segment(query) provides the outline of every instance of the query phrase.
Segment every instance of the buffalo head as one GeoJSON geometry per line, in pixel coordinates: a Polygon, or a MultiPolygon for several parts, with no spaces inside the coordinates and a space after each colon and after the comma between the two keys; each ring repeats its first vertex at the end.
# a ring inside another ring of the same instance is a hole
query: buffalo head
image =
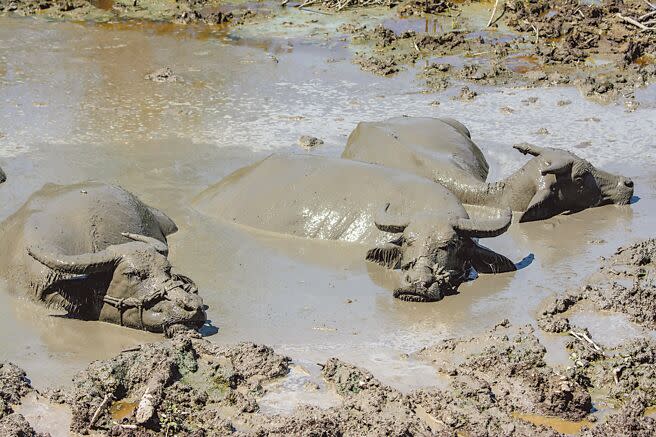
{"type": "MultiPolygon", "coordinates": [[[[91,282],[94,274],[106,274],[110,279],[104,296],[98,296],[97,316],[99,320],[133,328],[157,332],[169,333],[181,326],[197,329],[203,325],[206,319],[205,308],[194,283],[188,277],[171,273],[171,265],[167,259],[168,249],[166,244],[154,238],[136,234],[125,233],[121,234],[133,241],[110,246],[99,252],[76,255],[66,255],[48,252],[32,247],[28,248],[28,253],[39,262],[59,273],[77,275],[86,275],[91,282]]],[[[89,282],[88,292],[92,293],[93,287],[89,282]]]]}
{"type": "Polygon", "coordinates": [[[587,208],[609,204],[627,205],[633,195],[633,181],[625,177],[611,174],[596,168],[589,162],[568,151],[551,148],[544,148],[528,145],[515,145],[516,149],[523,153],[539,157],[539,172],[536,193],[521,218],[521,222],[545,219],[565,211],[576,212],[587,208]]]}
{"type": "Polygon", "coordinates": [[[458,286],[468,278],[472,267],[482,273],[496,273],[516,270],[515,264],[507,258],[477,244],[472,238],[482,238],[498,236],[507,230],[511,222],[512,214],[510,210],[503,212],[499,217],[488,220],[477,220],[463,218],[448,220],[430,213],[423,213],[407,219],[388,213],[389,203],[374,218],[375,225],[381,230],[396,234],[396,238],[382,246],[371,249],[367,252],[367,260],[376,262],[390,268],[400,268],[404,273],[404,285],[394,291],[394,297],[410,301],[437,301],[447,295],[456,293],[458,286]]]}

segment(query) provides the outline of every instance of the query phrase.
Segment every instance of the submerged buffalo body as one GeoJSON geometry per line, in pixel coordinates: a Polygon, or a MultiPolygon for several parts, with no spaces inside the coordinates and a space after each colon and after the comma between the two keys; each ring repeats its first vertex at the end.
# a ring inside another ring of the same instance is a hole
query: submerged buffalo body
{"type": "Polygon", "coordinates": [[[565,150],[522,145],[515,146],[516,150],[534,157],[516,172],[505,179],[497,182],[484,183],[488,169],[487,164],[479,158],[480,151],[469,137],[469,132],[463,125],[452,119],[412,118],[404,117],[373,123],[361,122],[349,138],[343,157],[398,168],[439,182],[448,188],[465,204],[504,207],[523,213],[519,221],[531,221],[545,219],[564,212],[572,212],[607,204],[628,204],[633,194],[633,182],[628,178],[611,174],[596,168],[589,162],[565,150]],[[432,159],[426,159],[427,153],[432,159]]]}
{"type": "Polygon", "coordinates": [[[361,122],[349,136],[342,158],[374,163],[407,171],[432,180],[442,177],[474,183],[484,182],[487,177],[489,167],[484,155],[470,138],[469,130],[462,123],[450,118],[408,117],[398,117],[379,122],[361,122]]]}
{"type": "Polygon", "coordinates": [[[384,167],[347,160],[308,156],[279,156],[273,155],[251,166],[238,170],[198,196],[194,204],[201,212],[255,228],[307,238],[349,241],[370,245],[366,258],[392,268],[400,268],[406,272],[404,286],[395,291],[395,296],[403,299],[420,301],[437,300],[453,292],[468,276],[470,266],[483,273],[501,272],[515,270],[515,265],[505,257],[478,245],[471,239],[497,236],[507,229],[511,220],[510,211],[505,211],[488,220],[471,220],[459,201],[447,189],[423,178],[384,167]]]}
{"type": "Polygon", "coordinates": [[[119,187],[95,183],[86,183],[68,186],[47,185],[37,192],[13,215],[0,226],[0,245],[4,253],[0,261],[0,274],[17,293],[26,293],[34,300],[67,310],[71,316],[91,320],[98,320],[156,332],[166,331],[180,325],[195,328],[201,327],[206,318],[202,302],[192,281],[184,276],[171,273],[166,236],[176,231],[176,225],[161,211],[147,206],[130,193],[119,187]]]}

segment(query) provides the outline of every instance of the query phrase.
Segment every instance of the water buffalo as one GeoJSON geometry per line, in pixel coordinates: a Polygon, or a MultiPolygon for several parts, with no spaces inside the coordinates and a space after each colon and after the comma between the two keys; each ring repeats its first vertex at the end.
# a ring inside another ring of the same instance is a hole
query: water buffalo
{"type": "Polygon", "coordinates": [[[372,245],[365,258],[391,268],[399,268],[405,272],[403,286],[394,291],[394,296],[404,300],[435,301],[455,292],[458,286],[468,278],[471,266],[481,273],[514,271],[516,267],[509,259],[477,244],[472,238],[484,238],[497,236],[505,232],[511,222],[511,211],[496,211],[493,218],[482,220],[471,219],[456,197],[442,186],[420,177],[393,169],[354,161],[305,155],[295,156],[273,155],[250,166],[238,170],[199,195],[194,202],[197,209],[206,214],[255,228],[307,238],[348,241],[372,245]]]}
{"type": "Polygon", "coordinates": [[[360,122],[356,128],[350,135],[342,158],[374,163],[407,171],[432,180],[441,177],[472,183],[481,183],[487,178],[489,166],[483,154],[478,147],[470,138],[470,132],[463,124],[451,118],[396,117],[382,122],[360,122]]]}
{"type": "Polygon", "coordinates": [[[5,182],[7,178],[5,172],[0,167],[0,184],[5,182]]]}
{"type": "Polygon", "coordinates": [[[0,260],[0,275],[16,293],[26,293],[34,300],[68,311],[70,316],[113,323],[128,327],[156,332],[170,332],[180,327],[199,328],[206,320],[203,303],[193,282],[188,277],[171,273],[166,236],[178,230],[176,224],[162,212],[146,205],[133,195],[120,187],[96,183],[82,183],[65,186],[48,184],[32,195],[24,205],[0,226],[0,244],[5,254],[0,260]]]}
{"type": "Polygon", "coordinates": [[[453,119],[415,118],[401,117],[375,123],[361,122],[350,136],[342,157],[399,168],[441,183],[448,188],[465,204],[507,207],[523,213],[520,218],[521,222],[545,219],[564,212],[573,212],[606,204],[628,204],[633,194],[633,182],[628,178],[611,174],[595,168],[592,164],[568,151],[552,148],[543,148],[527,145],[514,146],[518,151],[535,156],[515,173],[501,181],[485,183],[488,168],[487,164],[471,158],[481,153],[469,137],[469,130],[453,119]],[[432,159],[426,159],[427,153],[432,159]]]}

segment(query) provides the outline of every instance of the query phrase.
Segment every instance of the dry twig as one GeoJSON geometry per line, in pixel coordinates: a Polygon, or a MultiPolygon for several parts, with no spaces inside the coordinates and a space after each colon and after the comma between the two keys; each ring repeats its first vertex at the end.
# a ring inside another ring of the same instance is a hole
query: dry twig
{"type": "MultiPolygon", "coordinates": [[[[496,13],[499,2],[499,0],[496,0],[490,17],[486,27],[490,27],[493,23],[493,20],[496,13]]],[[[505,8],[505,4],[504,2],[504,6],[505,8]]]]}
{"type": "Polygon", "coordinates": [[[603,355],[603,349],[598,345],[584,332],[577,333],[571,329],[568,333],[583,343],[587,347],[591,347],[594,351],[603,355]]]}
{"type": "Polygon", "coordinates": [[[624,21],[637,27],[644,31],[652,31],[656,30],[656,28],[651,27],[647,27],[647,26],[634,19],[633,18],[624,16],[619,13],[616,13],[617,17],[618,17],[624,21]]]}
{"type": "Polygon", "coordinates": [[[100,416],[101,412],[107,407],[109,402],[112,397],[112,395],[108,393],[104,396],[103,400],[95,411],[90,421],[89,426],[90,428],[93,427],[100,416]]]}

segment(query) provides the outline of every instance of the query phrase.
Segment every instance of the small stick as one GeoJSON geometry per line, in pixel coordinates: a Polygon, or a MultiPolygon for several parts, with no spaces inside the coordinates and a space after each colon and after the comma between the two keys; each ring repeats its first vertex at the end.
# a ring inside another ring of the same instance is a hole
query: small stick
{"type": "Polygon", "coordinates": [[[131,424],[119,424],[118,426],[121,428],[126,429],[135,430],[137,429],[137,425],[131,424]]]}
{"type": "Polygon", "coordinates": [[[296,7],[300,9],[313,4],[317,1],[315,0],[305,0],[302,4],[298,5],[296,7]]]}
{"type": "Polygon", "coordinates": [[[646,2],[648,6],[649,5],[652,9],[656,9],[656,5],[653,4],[646,0],[645,0],[645,4],[646,2]]]}
{"type": "Polygon", "coordinates": [[[280,4],[280,6],[286,6],[289,1],[290,0],[283,0],[280,4]]]}
{"type": "Polygon", "coordinates": [[[346,0],[342,5],[338,6],[337,10],[338,12],[345,8],[350,4],[351,0],[346,0]]]}
{"type": "Polygon", "coordinates": [[[109,393],[105,395],[103,400],[98,407],[95,412],[90,421],[89,426],[90,428],[94,426],[94,425],[98,419],[102,410],[106,408],[109,401],[112,396],[109,393]]]}
{"type": "Polygon", "coordinates": [[[313,13],[324,15],[332,15],[331,13],[320,11],[312,9],[309,9],[305,7],[299,7],[299,10],[308,12],[313,13]]]}
{"type": "Polygon", "coordinates": [[[533,28],[536,33],[535,45],[536,44],[537,46],[539,39],[539,31],[537,27],[531,23],[531,27],[533,28]]]}
{"type": "Polygon", "coordinates": [[[569,334],[573,336],[577,339],[582,342],[583,342],[587,347],[586,342],[590,344],[595,352],[602,353],[603,355],[603,351],[602,348],[597,345],[591,338],[584,333],[583,332],[579,333],[576,332],[570,329],[569,334]]]}
{"type": "Polygon", "coordinates": [[[494,17],[496,13],[499,2],[499,0],[495,0],[495,3],[493,7],[492,12],[486,27],[490,27],[493,21],[494,17]]]}
{"type": "Polygon", "coordinates": [[[652,30],[656,30],[656,29],[648,27],[632,18],[624,16],[618,13],[616,15],[621,19],[625,21],[626,22],[638,27],[644,31],[652,30]]]}
{"type": "Polygon", "coordinates": [[[638,21],[642,21],[647,18],[652,17],[650,16],[656,15],[656,10],[649,12],[643,15],[638,18],[638,21]]]}

